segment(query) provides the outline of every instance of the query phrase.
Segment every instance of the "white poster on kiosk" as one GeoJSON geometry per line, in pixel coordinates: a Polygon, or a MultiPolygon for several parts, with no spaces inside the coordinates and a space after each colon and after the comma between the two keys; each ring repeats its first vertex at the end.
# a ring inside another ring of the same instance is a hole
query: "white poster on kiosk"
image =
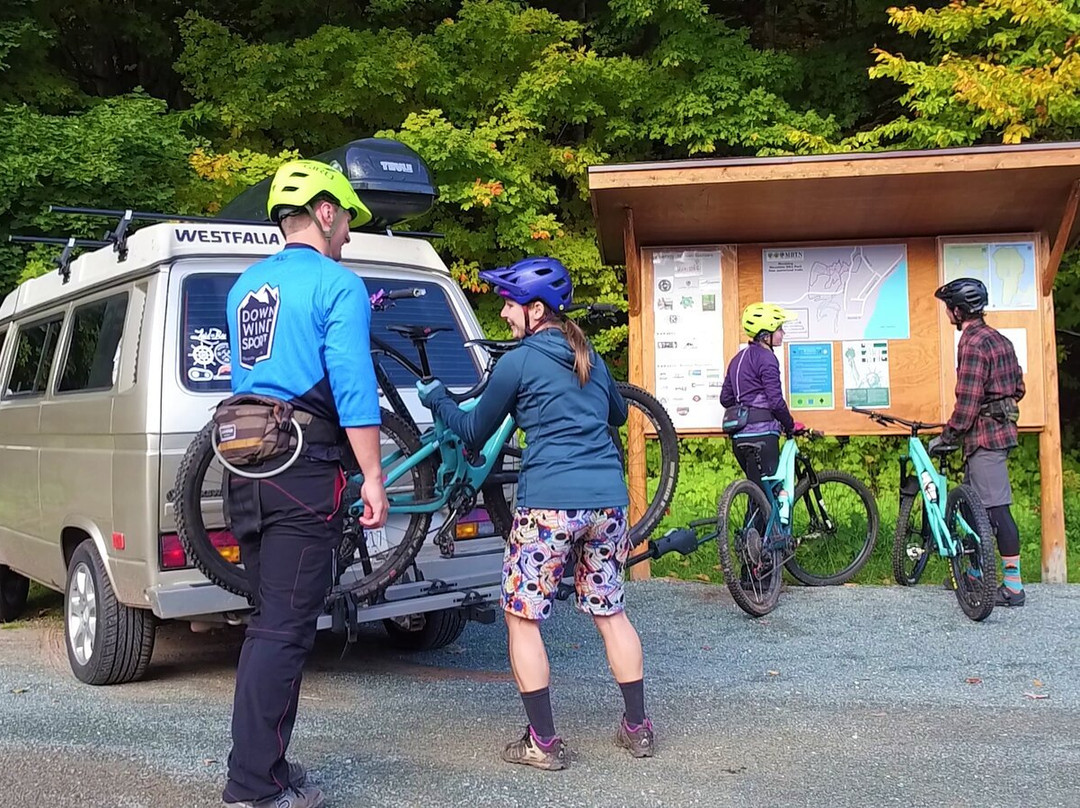
{"type": "Polygon", "coordinates": [[[655,395],[666,408],[677,430],[718,429],[722,421],[723,409],[719,400],[724,375],[723,320],[721,300],[721,255],[719,250],[660,250],[652,253],[655,375],[655,395]]]}

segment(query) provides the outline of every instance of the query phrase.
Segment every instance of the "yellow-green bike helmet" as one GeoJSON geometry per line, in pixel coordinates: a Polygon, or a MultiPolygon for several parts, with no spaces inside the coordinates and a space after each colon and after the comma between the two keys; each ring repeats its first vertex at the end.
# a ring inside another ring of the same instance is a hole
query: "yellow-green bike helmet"
{"type": "Polygon", "coordinates": [[[361,226],[372,220],[372,214],[360,200],[344,174],[325,163],[313,160],[295,160],[283,164],[277,171],[271,183],[267,201],[267,212],[270,219],[276,223],[291,213],[308,208],[311,202],[320,195],[327,195],[352,214],[349,227],[361,226]]]}
{"type": "Polygon", "coordinates": [[[781,327],[784,322],[795,319],[795,314],[774,304],[762,302],[756,302],[748,305],[743,311],[741,320],[744,331],[751,339],[755,339],[763,332],[772,333],[781,327]]]}

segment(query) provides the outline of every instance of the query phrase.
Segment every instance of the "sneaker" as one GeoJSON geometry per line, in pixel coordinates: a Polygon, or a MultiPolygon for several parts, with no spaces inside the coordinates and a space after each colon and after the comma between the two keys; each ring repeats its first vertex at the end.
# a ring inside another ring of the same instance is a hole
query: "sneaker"
{"type": "Polygon", "coordinates": [[[655,740],[653,728],[650,720],[647,717],[642,725],[633,728],[626,723],[625,716],[621,721],[614,738],[614,743],[618,747],[627,749],[633,757],[638,758],[650,757],[654,755],[655,740]]]}
{"type": "Polygon", "coordinates": [[[557,737],[549,744],[542,744],[535,736],[530,725],[526,730],[523,737],[506,745],[501,755],[502,759],[507,762],[526,765],[545,770],[563,770],[569,765],[566,747],[561,738],[557,737]]]}
{"type": "Polygon", "coordinates": [[[1025,604],[1026,594],[1024,589],[1015,592],[1011,590],[1005,585],[1001,584],[998,588],[995,601],[995,606],[1014,607],[1020,607],[1025,604]]]}
{"type": "Polygon", "coordinates": [[[225,804],[239,808],[323,808],[325,801],[324,794],[315,786],[303,788],[291,786],[276,796],[256,801],[233,802],[225,804]]]}

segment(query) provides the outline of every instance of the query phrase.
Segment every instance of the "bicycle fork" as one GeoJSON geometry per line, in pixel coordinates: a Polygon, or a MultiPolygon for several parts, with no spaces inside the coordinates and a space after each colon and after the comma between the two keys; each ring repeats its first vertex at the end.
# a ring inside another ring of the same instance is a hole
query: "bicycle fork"
{"type": "MultiPolygon", "coordinates": [[[[910,456],[902,455],[899,459],[900,499],[900,511],[904,511],[904,504],[906,500],[913,500],[921,494],[921,483],[910,470],[910,456]]],[[[923,542],[917,546],[909,542],[905,552],[909,560],[915,565],[927,552],[926,540],[929,529],[930,530],[925,498],[921,505],[923,509],[921,528],[923,542]]]]}

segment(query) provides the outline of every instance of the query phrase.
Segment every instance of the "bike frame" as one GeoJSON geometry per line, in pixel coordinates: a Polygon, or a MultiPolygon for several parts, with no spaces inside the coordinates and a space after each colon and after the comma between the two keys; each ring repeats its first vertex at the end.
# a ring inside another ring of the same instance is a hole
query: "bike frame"
{"type": "MultiPolygon", "coordinates": [[[[923,511],[923,532],[929,527],[941,557],[948,558],[958,554],[957,544],[947,527],[944,504],[947,498],[947,478],[934,465],[920,438],[912,434],[908,440],[908,454],[900,457],[900,470],[901,492],[906,480],[913,478],[917,493],[913,496],[922,499],[923,511]],[[930,501],[922,485],[923,472],[928,473],[937,490],[936,501],[930,501]],[[909,462],[914,470],[913,477],[907,471],[909,462]]],[[[959,513],[957,513],[962,528],[973,534],[975,533],[959,513]]]]}
{"type": "MultiPolygon", "coordinates": [[[[478,492],[487,480],[505,444],[517,426],[508,414],[482,448],[479,465],[469,462],[460,438],[448,428],[436,415],[433,427],[421,436],[421,449],[402,462],[398,463],[406,454],[399,448],[382,458],[383,468],[392,468],[384,480],[384,485],[388,488],[418,465],[439,451],[440,463],[436,474],[435,497],[417,502],[412,494],[388,494],[390,514],[434,513],[447,505],[453,493],[463,486],[478,492]]],[[[472,411],[479,401],[478,397],[459,404],[463,411],[472,411]]],[[[362,512],[363,500],[358,500],[351,505],[354,512],[362,512]]],[[[352,482],[362,485],[363,475],[358,473],[352,477],[352,482]]]]}
{"type": "Polygon", "coordinates": [[[794,495],[796,480],[796,462],[800,455],[796,440],[792,439],[786,440],[781,450],[776,473],[762,478],[766,484],[766,492],[772,506],[772,512],[769,527],[777,520],[786,532],[790,532],[791,510],[791,499],[794,495]],[[786,491],[788,496],[782,499],[777,495],[777,491],[786,491]]]}

